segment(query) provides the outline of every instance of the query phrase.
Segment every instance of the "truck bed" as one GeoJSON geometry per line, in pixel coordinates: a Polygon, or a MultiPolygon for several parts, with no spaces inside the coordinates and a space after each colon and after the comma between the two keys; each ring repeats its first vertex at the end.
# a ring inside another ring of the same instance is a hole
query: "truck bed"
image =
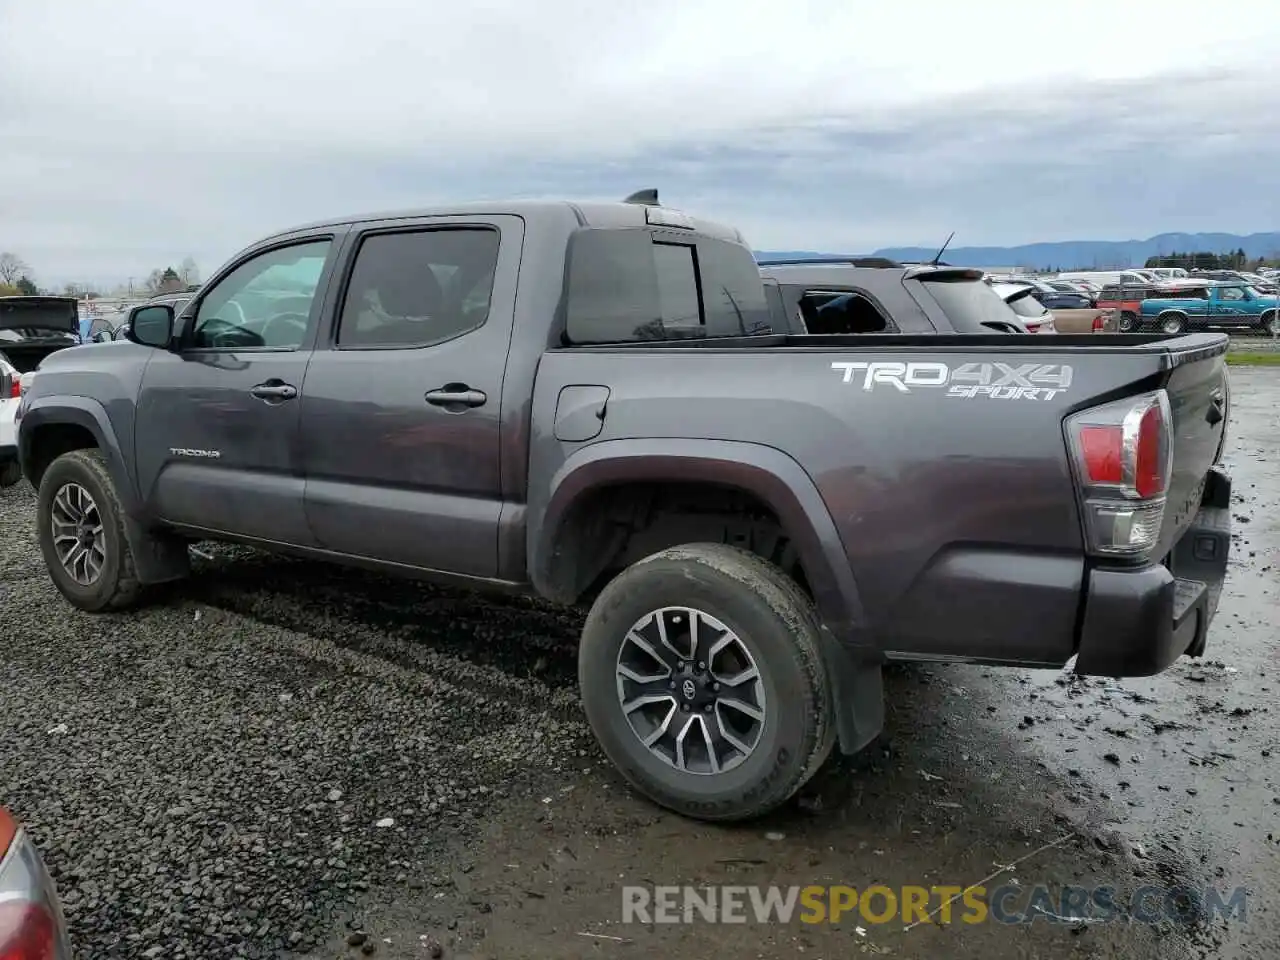
{"type": "MultiPolygon", "coordinates": [[[[562,388],[597,383],[607,398],[596,413],[601,429],[580,456],[643,439],[651,446],[728,442],[742,451],[766,449],[804,470],[836,525],[843,562],[852,573],[865,620],[889,655],[1062,665],[1075,651],[1080,604],[1092,565],[1084,549],[1081,509],[1062,422],[1068,415],[1104,402],[1165,387],[1169,394],[1176,439],[1160,546],[1166,552],[1194,519],[1207,472],[1217,455],[1223,428],[1209,412],[1224,384],[1227,337],[1221,334],[993,335],[784,335],[585,346],[551,350],[539,364],[533,422],[575,422],[561,435],[574,437],[583,414],[561,401],[562,388]]],[[[530,513],[539,508],[538,484],[566,468],[582,444],[567,442],[532,445],[530,513]]]]}
{"type": "Polygon", "coordinates": [[[1139,333],[1119,333],[1107,335],[1059,333],[1051,337],[1033,334],[971,334],[937,333],[933,334],[777,334],[699,339],[674,339],[565,346],[560,350],[588,352],[701,349],[718,350],[750,349],[755,350],[774,350],[783,348],[801,350],[853,349],[942,351],[959,349],[1000,353],[1034,352],[1039,353],[1148,353],[1184,356],[1207,351],[1206,356],[1225,353],[1230,339],[1222,333],[1159,334],[1139,333]]]}

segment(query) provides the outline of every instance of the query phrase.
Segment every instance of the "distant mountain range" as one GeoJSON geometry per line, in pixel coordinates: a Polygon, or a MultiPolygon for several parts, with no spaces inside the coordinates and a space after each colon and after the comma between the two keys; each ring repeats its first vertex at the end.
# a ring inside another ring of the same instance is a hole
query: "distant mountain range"
{"type": "MultiPolygon", "coordinates": [[[[1010,247],[950,247],[943,256],[944,261],[955,266],[990,267],[1015,267],[1069,269],[1109,269],[1143,265],[1149,257],[1178,253],[1203,251],[1221,253],[1243,249],[1248,258],[1280,256],[1280,231],[1240,235],[1225,233],[1165,233],[1143,240],[1113,241],[1070,241],[1037,243],[1010,247]]],[[[937,253],[937,247],[893,247],[876,250],[870,255],[905,261],[928,261],[937,253]]],[[[771,259],[856,256],[812,251],[756,251],[757,259],[771,259]]]]}

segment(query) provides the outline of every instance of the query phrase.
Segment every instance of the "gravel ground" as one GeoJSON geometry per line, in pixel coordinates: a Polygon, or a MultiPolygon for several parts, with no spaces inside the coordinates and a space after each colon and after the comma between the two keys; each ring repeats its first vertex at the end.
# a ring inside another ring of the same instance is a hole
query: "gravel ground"
{"type": "Polygon", "coordinates": [[[911,957],[1280,957],[1280,798],[1273,755],[1280,730],[1280,657],[1277,644],[1280,476],[1280,377],[1275,370],[1236,368],[1230,464],[1237,484],[1236,544],[1230,579],[1205,661],[1184,660],[1159,678],[1121,683],[973,667],[892,669],[887,738],[850,764],[828,770],[801,800],[765,823],[734,829],[697,825],[654,809],[624,788],[590,742],[575,701],[576,615],[525,600],[491,600],[232,549],[216,549],[194,577],[132,616],[75,614],[53,591],[33,543],[30,489],[0,492],[0,799],[28,822],[62,891],[80,958],[355,957],[584,957],[653,955],[838,957],[860,952],[911,957]],[[1245,922],[1189,918],[1180,924],[887,927],[619,926],[621,883],[973,883],[1024,856],[1015,876],[1022,884],[1109,883],[1128,891],[1144,883],[1245,886],[1251,899],[1245,922]]]}
{"type": "Polygon", "coordinates": [[[541,772],[561,776],[589,747],[571,683],[575,620],[561,612],[519,600],[478,607],[469,596],[376,581],[356,574],[227,550],[161,603],[135,615],[89,616],[73,612],[53,591],[33,543],[30,488],[14,488],[0,507],[0,588],[3,592],[4,659],[0,669],[0,727],[7,731],[0,757],[0,799],[27,820],[59,884],[81,957],[265,957],[287,946],[302,951],[327,934],[368,890],[426,876],[445,840],[468,836],[486,810],[541,772]]]}

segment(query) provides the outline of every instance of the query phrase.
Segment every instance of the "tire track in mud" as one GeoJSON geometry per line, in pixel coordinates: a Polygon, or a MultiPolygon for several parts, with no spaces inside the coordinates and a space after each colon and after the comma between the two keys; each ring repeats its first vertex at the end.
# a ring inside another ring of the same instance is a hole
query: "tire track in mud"
{"type": "Polygon", "coordinates": [[[311,561],[275,557],[242,548],[216,549],[210,560],[198,559],[192,579],[174,587],[185,597],[247,619],[316,638],[340,648],[380,660],[486,698],[493,698],[565,720],[582,722],[577,693],[576,662],[578,614],[518,596],[492,598],[463,590],[449,590],[311,561]]]}

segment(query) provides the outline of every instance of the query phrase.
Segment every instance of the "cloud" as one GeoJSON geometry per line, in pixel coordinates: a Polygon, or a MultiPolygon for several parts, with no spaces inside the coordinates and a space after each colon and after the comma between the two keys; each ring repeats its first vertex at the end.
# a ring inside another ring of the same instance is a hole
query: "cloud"
{"type": "Polygon", "coordinates": [[[1159,3],[1076,0],[1070,16],[1017,13],[997,1],[874,9],[850,3],[662,0],[597,4],[575,0],[444,2],[224,2],[208,7],[136,0],[31,4],[0,0],[0,248],[18,250],[44,280],[114,281],[193,254],[206,270],[266,231],[330,215],[501,196],[618,197],[641,186],[658,185],[666,201],[740,225],[758,247],[859,250],[904,243],[939,243],[953,228],[963,244],[1144,235],[1165,230],[1273,230],[1280,212],[1269,177],[1280,159],[1280,133],[1274,122],[1280,74],[1271,67],[1280,32],[1270,4],[1238,3],[1231,17],[1198,18],[1193,29],[1159,3]]]}

